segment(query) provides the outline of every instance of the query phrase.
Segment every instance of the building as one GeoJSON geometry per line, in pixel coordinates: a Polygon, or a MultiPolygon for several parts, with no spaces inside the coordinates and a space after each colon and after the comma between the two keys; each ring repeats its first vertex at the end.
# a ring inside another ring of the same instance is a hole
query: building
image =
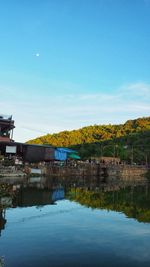
{"type": "Polygon", "coordinates": [[[100,162],[106,164],[110,164],[117,165],[121,163],[121,161],[119,157],[100,157],[100,162]]]}
{"type": "Polygon", "coordinates": [[[109,157],[103,156],[101,157],[91,157],[91,160],[97,163],[100,163],[108,165],[113,164],[113,165],[117,165],[121,163],[121,161],[119,157],[109,157]]]}
{"type": "Polygon", "coordinates": [[[12,116],[0,115],[0,155],[1,155],[10,159],[14,158],[18,158],[25,162],[33,163],[55,161],[66,161],[69,157],[70,154],[70,158],[74,156],[75,159],[80,158],[74,150],[66,148],[54,147],[50,145],[42,145],[30,144],[15,142],[13,140],[13,129],[15,128],[14,123],[13,119],[12,121],[12,116]]]}
{"type": "Polygon", "coordinates": [[[12,121],[12,117],[11,115],[7,116],[9,115],[0,115],[0,142],[12,142],[13,140],[13,129],[15,128],[14,123],[13,119],[12,121]]]}

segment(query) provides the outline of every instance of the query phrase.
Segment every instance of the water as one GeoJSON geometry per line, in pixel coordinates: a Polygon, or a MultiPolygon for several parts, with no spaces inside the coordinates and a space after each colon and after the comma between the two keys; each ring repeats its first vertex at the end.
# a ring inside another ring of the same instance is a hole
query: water
{"type": "Polygon", "coordinates": [[[18,266],[25,267],[34,266],[38,267],[61,266],[104,266],[150,266],[150,214],[149,210],[150,204],[150,190],[148,185],[136,186],[128,186],[121,188],[116,186],[112,187],[108,186],[87,188],[86,185],[79,186],[74,184],[65,185],[57,183],[44,184],[37,182],[22,184],[18,187],[16,196],[12,198],[13,208],[8,207],[3,215],[6,221],[3,226],[1,225],[0,247],[1,265],[12,267],[18,266]]]}

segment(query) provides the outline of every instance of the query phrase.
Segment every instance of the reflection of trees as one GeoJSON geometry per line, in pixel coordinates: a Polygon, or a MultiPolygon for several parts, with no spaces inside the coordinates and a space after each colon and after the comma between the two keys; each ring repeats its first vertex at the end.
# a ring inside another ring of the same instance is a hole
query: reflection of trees
{"type": "Polygon", "coordinates": [[[104,192],[104,190],[99,190],[98,192],[86,190],[81,188],[71,189],[69,193],[69,199],[72,200],[76,201],[83,205],[96,209],[104,209],[122,212],[128,217],[137,219],[140,222],[150,222],[150,209],[149,211],[150,203],[150,189],[146,186],[136,186],[138,187],[129,186],[127,187],[119,190],[118,191],[104,192]]]}

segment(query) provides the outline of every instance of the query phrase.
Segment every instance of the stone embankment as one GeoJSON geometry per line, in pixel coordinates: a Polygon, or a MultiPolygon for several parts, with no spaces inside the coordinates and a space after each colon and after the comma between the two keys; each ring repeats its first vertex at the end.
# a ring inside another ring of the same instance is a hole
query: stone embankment
{"type": "Polygon", "coordinates": [[[86,163],[81,163],[83,164],[78,164],[74,166],[51,166],[47,165],[42,172],[46,175],[49,175],[66,177],[70,176],[71,177],[76,176],[81,177],[98,176],[102,180],[107,177],[111,178],[117,178],[123,180],[140,180],[145,179],[145,176],[148,170],[148,167],[144,166],[132,165],[121,165],[123,164],[115,165],[94,164],[86,163]]]}
{"type": "Polygon", "coordinates": [[[107,168],[107,172],[109,177],[113,177],[114,176],[122,180],[134,180],[134,179],[138,180],[145,179],[145,176],[148,170],[148,167],[144,166],[132,165],[116,165],[112,166],[105,167],[107,168]]]}
{"type": "Polygon", "coordinates": [[[64,166],[51,164],[43,165],[35,168],[29,166],[24,168],[18,168],[15,166],[4,167],[0,167],[0,177],[24,177],[25,175],[34,176],[39,176],[43,175],[45,176],[68,177],[99,177],[99,180],[103,181],[108,178],[132,181],[135,180],[144,180],[145,176],[149,169],[145,166],[131,165],[124,165],[120,164],[116,165],[95,164],[91,163],[83,162],[78,164],[70,165],[62,165],[64,166]]]}
{"type": "Polygon", "coordinates": [[[5,167],[7,166],[3,167],[5,166],[0,166],[0,177],[22,177],[26,176],[26,173],[22,170],[24,169],[18,168],[15,166],[11,166],[5,167]]]}

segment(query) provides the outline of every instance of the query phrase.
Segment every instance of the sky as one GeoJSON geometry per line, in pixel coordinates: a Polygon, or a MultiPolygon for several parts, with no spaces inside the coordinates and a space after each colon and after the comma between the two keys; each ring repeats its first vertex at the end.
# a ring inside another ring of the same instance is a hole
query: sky
{"type": "Polygon", "coordinates": [[[150,116],[150,0],[27,0],[23,1],[17,0],[0,0],[0,114],[12,115],[15,121],[14,140],[23,142],[48,133],[55,133],[65,130],[78,129],[85,126],[98,124],[120,124],[129,119],[150,116]]]}

